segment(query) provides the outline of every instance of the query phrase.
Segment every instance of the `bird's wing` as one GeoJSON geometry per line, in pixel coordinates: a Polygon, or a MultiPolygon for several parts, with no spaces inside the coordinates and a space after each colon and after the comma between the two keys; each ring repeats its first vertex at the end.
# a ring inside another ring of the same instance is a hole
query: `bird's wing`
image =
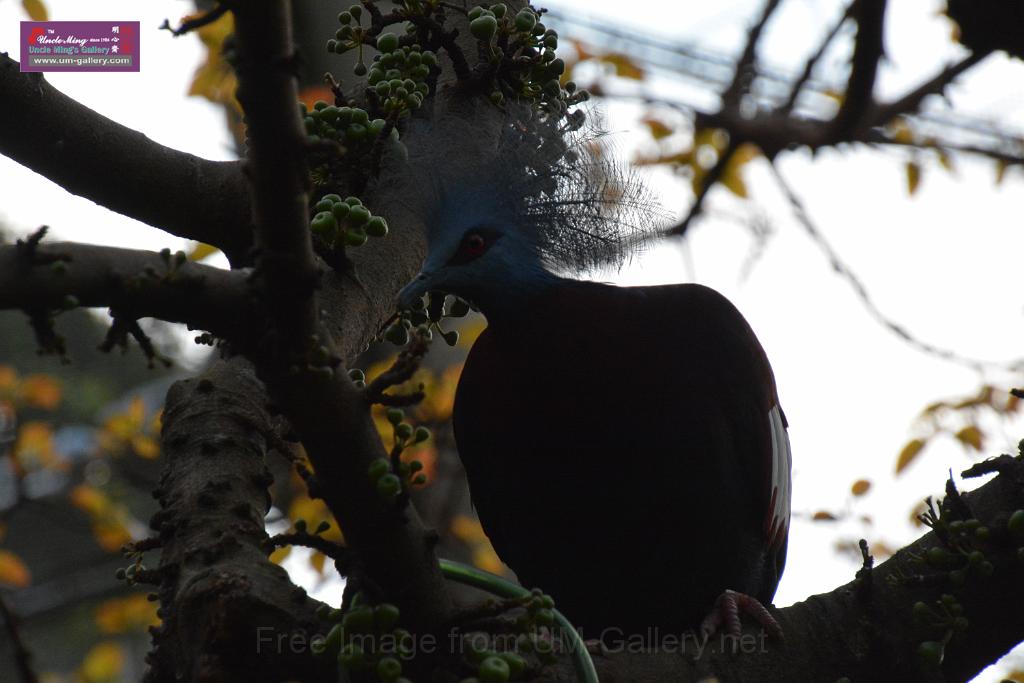
{"type": "Polygon", "coordinates": [[[769,412],[769,422],[771,430],[772,452],[770,508],[767,512],[765,529],[770,546],[778,547],[786,541],[791,515],[791,477],[792,461],[791,450],[786,421],[780,407],[776,404],[769,412]]]}

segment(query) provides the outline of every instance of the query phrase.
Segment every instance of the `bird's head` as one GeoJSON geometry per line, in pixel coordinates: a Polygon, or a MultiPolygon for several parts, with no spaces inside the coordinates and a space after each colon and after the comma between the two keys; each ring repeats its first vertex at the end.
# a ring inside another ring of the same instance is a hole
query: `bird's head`
{"type": "Polygon", "coordinates": [[[485,313],[506,301],[525,298],[559,279],[545,268],[541,250],[530,238],[529,232],[518,229],[515,209],[497,200],[499,190],[485,185],[475,188],[464,188],[443,202],[431,225],[428,247],[428,254],[421,271],[399,294],[399,306],[407,308],[429,291],[437,290],[457,295],[481,306],[485,313]]]}
{"type": "Polygon", "coordinates": [[[399,305],[405,309],[430,290],[459,295],[479,306],[485,315],[522,306],[530,297],[562,279],[557,274],[579,275],[598,266],[621,263],[637,246],[658,231],[657,209],[643,185],[621,167],[598,142],[600,135],[591,128],[578,130],[585,117],[575,115],[576,129],[533,117],[519,117],[512,108],[498,139],[483,143],[453,164],[452,151],[466,145],[465,127],[459,129],[460,140],[448,139],[442,131],[428,131],[418,158],[412,159],[418,189],[430,188],[426,214],[428,253],[421,271],[399,294],[399,305]]]}

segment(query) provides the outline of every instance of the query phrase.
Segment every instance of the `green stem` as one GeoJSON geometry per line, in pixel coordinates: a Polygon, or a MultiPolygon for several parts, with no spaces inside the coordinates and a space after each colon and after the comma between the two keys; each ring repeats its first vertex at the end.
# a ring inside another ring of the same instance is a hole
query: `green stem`
{"type": "MultiPolygon", "coordinates": [[[[531,591],[498,576],[464,564],[444,559],[439,559],[440,567],[444,576],[453,581],[478,588],[503,598],[521,598],[531,595],[531,591]]],[[[569,621],[557,608],[554,612],[555,619],[561,631],[568,637],[574,666],[578,680],[584,683],[599,683],[595,667],[585,643],[570,621],[569,621]]]]}

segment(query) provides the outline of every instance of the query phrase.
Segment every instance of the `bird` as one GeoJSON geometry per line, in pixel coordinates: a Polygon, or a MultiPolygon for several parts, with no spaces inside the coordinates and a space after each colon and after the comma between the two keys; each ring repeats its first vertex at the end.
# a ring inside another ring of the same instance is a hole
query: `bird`
{"type": "Polygon", "coordinates": [[[456,391],[452,416],[455,439],[478,517],[497,554],[525,586],[541,588],[587,639],[609,642],[635,634],[654,639],[695,629],[706,635],[721,629],[736,633],[745,614],[780,636],[778,624],[764,607],[773,597],[785,564],[790,516],[791,454],[786,423],[769,360],[749,324],[727,298],[700,284],[624,287],[572,277],[602,264],[619,261],[653,233],[650,193],[595,145],[593,134],[566,141],[563,131],[511,116],[498,141],[483,145],[462,163],[437,163],[436,152],[423,152],[419,185],[429,197],[427,255],[420,273],[398,294],[399,306],[411,307],[428,292],[455,294],[481,310],[488,324],[470,349],[456,391]]]}

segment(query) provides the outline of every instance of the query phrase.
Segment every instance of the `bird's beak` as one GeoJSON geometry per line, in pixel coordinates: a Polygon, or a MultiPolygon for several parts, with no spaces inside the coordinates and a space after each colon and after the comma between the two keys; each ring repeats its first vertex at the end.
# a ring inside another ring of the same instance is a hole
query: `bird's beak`
{"type": "Polygon", "coordinates": [[[432,288],[432,274],[427,271],[422,271],[398,293],[398,307],[401,309],[407,309],[412,308],[416,301],[424,296],[432,288]]]}

